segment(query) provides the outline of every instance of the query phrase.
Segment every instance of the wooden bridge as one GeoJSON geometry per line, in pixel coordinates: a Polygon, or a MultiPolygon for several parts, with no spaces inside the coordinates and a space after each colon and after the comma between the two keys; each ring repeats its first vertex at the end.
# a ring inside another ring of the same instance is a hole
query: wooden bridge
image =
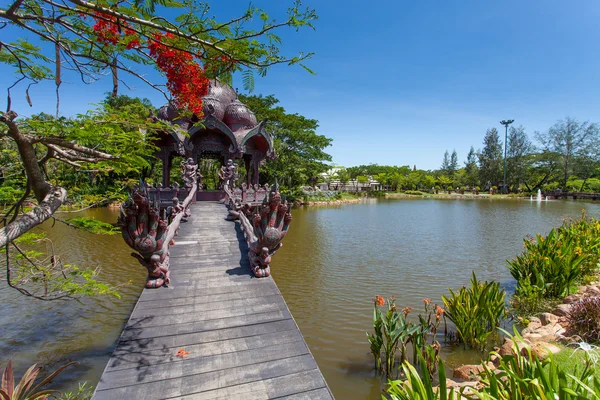
{"type": "Polygon", "coordinates": [[[199,202],[191,205],[187,223],[181,223],[175,245],[170,248],[170,284],[166,287],[144,289],[109,361],[94,394],[94,400],[153,399],[334,399],[283,298],[272,278],[256,278],[252,272],[248,254],[248,247],[239,223],[225,220],[226,207],[216,202],[199,202]]]}
{"type": "Polygon", "coordinates": [[[579,199],[583,199],[600,200],[600,193],[578,192],[560,192],[554,191],[556,192],[552,192],[542,193],[542,196],[552,199],[571,198],[575,200],[579,199]]]}

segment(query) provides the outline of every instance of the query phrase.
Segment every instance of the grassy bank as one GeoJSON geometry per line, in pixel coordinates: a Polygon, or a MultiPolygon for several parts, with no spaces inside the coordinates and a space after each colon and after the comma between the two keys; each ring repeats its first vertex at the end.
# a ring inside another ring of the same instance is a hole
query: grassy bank
{"type": "Polygon", "coordinates": [[[391,193],[385,193],[385,197],[391,199],[413,199],[417,198],[438,199],[459,199],[480,200],[484,199],[491,200],[505,199],[528,200],[530,199],[529,195],[501,194],[497,194],[491,195],[487,193],[474,194],[470,193],[466,193],[462,194],[458,193],[439,193],[439,194],[415,191],[405,191],[407,192],[391,193]]]}

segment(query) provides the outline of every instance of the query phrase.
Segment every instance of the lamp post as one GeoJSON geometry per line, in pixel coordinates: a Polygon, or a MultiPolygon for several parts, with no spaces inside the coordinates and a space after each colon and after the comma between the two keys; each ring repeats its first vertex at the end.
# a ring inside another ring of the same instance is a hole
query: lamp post
{"type": "Polygon", "coordinates": [[[504,173],[503,184],[503,193],[506,193],[506,178],[507,180],[506,171],[506,165],[507,145],[507,136],[508,126],[514,122],[514,120],[503,120],[499,122],[505,126],[505,138],[504,161],[504,165],[503,169],[504,173]]]}

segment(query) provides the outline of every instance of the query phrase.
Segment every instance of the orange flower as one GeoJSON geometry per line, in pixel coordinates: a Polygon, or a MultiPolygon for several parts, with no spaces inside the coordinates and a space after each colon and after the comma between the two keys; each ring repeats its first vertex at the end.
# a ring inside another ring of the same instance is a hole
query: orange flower
{"type": "Polygon", "coordinates": [[[176,356],[183,358],[184,357],[190,354],[186,351],[182,348],[177,351],[176,356]]]}
{"type": "Polygon", "coordinates": [[[444,309],[439,306],[437,306],[436,310],[436,314],[441,316],[444,312],[444,309]]]}
{"type": "Polygon", "coordinates": [[[384,297],[377,295],[374,300],[376,305],[379,306],[383,306],[385,303],[384,297]]]}
{"type": "Polygon", "coordinates": [[[431,303],[432,299],[430,298],[426,298],[424,299],[423,300],[423,301],[425,305],[426,306],[427,306],[431,303]]]}
{"type": "Polygon", "coordinates": [[[410,313],[412,309],[409,307],[405,307],[404,309],[403,307],[402,314],[403,312],[404,316],[406,316],[410,313]]]}

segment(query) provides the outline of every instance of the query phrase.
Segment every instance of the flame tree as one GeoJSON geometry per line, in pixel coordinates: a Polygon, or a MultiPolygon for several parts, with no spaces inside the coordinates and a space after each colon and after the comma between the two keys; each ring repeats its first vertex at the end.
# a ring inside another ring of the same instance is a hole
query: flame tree
{"type": "Polygon", "coordinates": [[[65,76],[76,77],[80,85],[92,84],[103,76],[112,78],[112,96],[118,96],[119,87],[137,79],[162,93],[169,102],[184,112],[201,116],[203,95],[207,92],[209,79],[217,78],[230,83],[233,73],[241,73],[245,87],[252,88],[254,74],[265,75],[269,68],[277,64],[299,65],[311,72],[303,63],[312,53],[285,55],[280,51],[281,39],[278,35],[282,29],[312,28],[317,16],[311,8],[303,7],[299,0],[292,2],[283,20],[274,20],[265,10],[250,6],[231,20],[219,21],[209,15],[209,4],[191,0],[102,0],[95,2],[80,0],[16,0],[0,10],[0,62],[13,68],[15,78],[3,77],[7,93],[6,112],[0,112],[0,139],[11,142],[17,150],[26,177],[25,192],[3,217],[3,226],[0,230],[0,247],[5,247],[30,229],[51,217],[67,198],[67,191],[53,180],[46,165],[59,162],[78,168],[106,169],[127,168],[127,164],[143,161],[142,153],[134,151],[152,132],[165,127],[142,116],[131,118],[116,114],[95,114],[71,118],[59,117],[60,87],[65,76]],[[46,114],[30,118],[18,118],[18,111],[12,108],[12,95],[21,90],[31,105],[35,98],[30,92],[31,86],[43,81],[53,81],[56,89],[56,106],[46,114]],[[163,75],[165,81],[155,83],[147,78],[147,68],[155,68],[163,75]],[[31,196],[36,200],[35,208],[19,216],[22,203],[31,196]]]}

